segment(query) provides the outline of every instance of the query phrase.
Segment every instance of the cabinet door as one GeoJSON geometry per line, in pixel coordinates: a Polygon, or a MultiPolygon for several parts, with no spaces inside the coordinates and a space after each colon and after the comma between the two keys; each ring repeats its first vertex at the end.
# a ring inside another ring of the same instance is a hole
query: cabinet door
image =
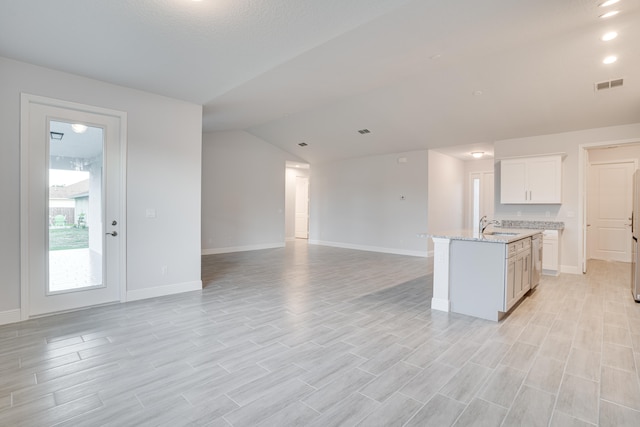
{"type": "Polygon", "coordinates": [[[527,188],[529,192],[528,203],[561,203],[561,156],[554,156],[552,157],[544,157],[528,159],[527,172],[527,188]]]}
{"type": "Polygon", "coordinates": [[[504,310],[505,312],[509,310],[515,301],[516,293],[516,256],[507,259],[507,266],[505,286],[506,286],[505,293],[505,306],[504,310]]]}
{"type": "Polygon", "coordinates": [[[502,160],[501,163],[500,190],[500,203],[504,204],[509,203],[527,203],[527,198],[528,196],[526,182],[526,160],[522,159],[513,159],[511,160],[502,160]]]}
{"type": "Polygon", "coordinates": [[[549,270],[556,271],[559,269],[558,262],[558,239],[551,239],[544,237],[543,242],[542,267],[545,270],[549,270]]]}
{"type": "Polygon", "coordinates": [[[531,253],[531,249],[523,254],[523,263],[522,267],[523,269],[522,276],[522,280],[520,290],[520,295],[524,295],[531,287],[531,260],[532,258],[531,253]]]}

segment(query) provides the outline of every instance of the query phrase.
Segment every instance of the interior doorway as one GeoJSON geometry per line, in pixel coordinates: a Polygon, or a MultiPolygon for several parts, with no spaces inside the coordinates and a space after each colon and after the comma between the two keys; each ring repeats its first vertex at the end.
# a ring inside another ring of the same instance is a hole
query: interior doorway
{"type": "Polygon", "coordinates": [[[292,241],[298,239],[308,239],[309,235],[309,191],[310,169],[309,164],[294,162],[286,162],[285,213],[285,223],[286,241],[292,241]]]}
{"type": "Polygon", "coordinates": [[[632,200],[632,182],[633,174],[637,167],[637,160],[630,159],[621,161],[609,162],[599,162],[591,161],[589,167],[587,205],[587,244],[588,258],[609,261],[631,262],[631,222],[632,200]]]}
{"type": "Polygon", "coordinates": [[[628,178],[628,184],[615,184],[610,181],[617,182],[621,180],[627,182],[627,178],[621,178],[629,173],[619,169],[625,163],[633,162],[632,170],[636,170],[640,164],[640,141],[636,139],[581,144],[578,153],[579,180],[581,189],[578,194],[579,206],[579,228],[581,232],[579,236],[580,258],[582,274],[587,272],[589,258],[598,259],[604,256],[623,257],[629,262],[626,245],[630,243],[630,227],[626,225],[630,223],[631,206],[626,207],[626,200],[631,201],[631,177],[628,178]],[[594,193],[596,184],[603,187],[601,193],[611,193],[604,196],[614,198],[615,209],[606,206],[607,202],[602,200],[591,200],[598,197],[594,193]],[[602,208],[601,217],[606,221],[608,217],[619,217],[614,226],[605,222],[594,226],[595,216],[594,211],[598,211],[597,204],[602,208]],[[598,184],[594,177],[594,171],[591,167],[600,164],[603,181],[598,184]],[[627,196],[621,196],[628,185],[627,196]],[[602,242],[598,241],[597,232],[602,236],[602,242]],[[616,210],[615,216],[611,211],[616,210]],[[603,229],[598,232],[597,227],[603,229]],[[610,169],[606,164],[612,165],[610,169]],[[610,234],[607,229],[612,229],[610,234]]]}
{"type": "Polygon", "coordinates": [[[21,209],[26,212],[21,221],[22,246],[21,261],[23,274],[21,286],[22,299],[21,310],[23,318],[119,301],[125,296],[125,209],[124,186],[126,117],[125,113],[24,94],[22,98],[22,117],[21,140],[22,160],[21,209]]]}

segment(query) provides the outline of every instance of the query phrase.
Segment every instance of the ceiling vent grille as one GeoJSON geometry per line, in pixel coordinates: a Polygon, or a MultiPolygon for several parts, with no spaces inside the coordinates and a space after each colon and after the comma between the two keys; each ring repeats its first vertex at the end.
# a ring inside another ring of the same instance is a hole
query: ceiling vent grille
{"type": "Polygon", "coordinates": [[[362,134],[364,134],[362,135],[371,133],[370,130],[365,128],[365,129],[358,130],[358,133],[362,134]]]}
{"type": "Polygon", "coordinates": [[[620,79],[616,79],[608,81],[603,82],[595,83],[594,87],[596,92],[604,90],[623,86],[623,78],[618,78],[620,79]]]}

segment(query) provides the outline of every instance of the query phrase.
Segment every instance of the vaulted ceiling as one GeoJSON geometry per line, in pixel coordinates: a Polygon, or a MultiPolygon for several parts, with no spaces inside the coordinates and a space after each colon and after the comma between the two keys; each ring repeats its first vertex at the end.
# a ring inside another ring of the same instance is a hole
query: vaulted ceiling
{"type": "Polygon", "coordinates": [[[6,57],[204,105],[203,131],[244,130],[312,163],[370,155],[440,147],[486,145],[494,140],[640,122],[640,0],[622,0],[610,7],[597,7],[603,0],[284,0],[113,0],[98,2],[71,0],[0,0],[0,56],[6,57]],[[594,83],[624,78],[623,87],[595,92],[594,83]],[[599,38],[610,30],[618,31],[618,38],[606,43],[599,38]],[[616,55],[619,61],[605,66],[601,61],[608,55],[616,55]],[[606,19],[598,17],[611,9],[621,13],[606,19]]]}

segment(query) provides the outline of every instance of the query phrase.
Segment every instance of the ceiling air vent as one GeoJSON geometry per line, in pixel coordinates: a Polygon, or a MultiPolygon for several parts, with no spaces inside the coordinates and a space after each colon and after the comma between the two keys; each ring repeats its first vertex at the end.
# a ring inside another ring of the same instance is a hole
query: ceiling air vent
{"type": "Polygon", "coordinates": [[[620,79],[616,79],[608,81],[603,82],[595,83],[595,92],[599,91],[623,86],[623,78],[618,78],[620,79]]]}
{"type": "Polygon", "coordinates": [[[365,128],[365,129],[358,130],[358,133],[362,134],[364,134],[362,135],[371,133],[370,130],[365,128]]]}

